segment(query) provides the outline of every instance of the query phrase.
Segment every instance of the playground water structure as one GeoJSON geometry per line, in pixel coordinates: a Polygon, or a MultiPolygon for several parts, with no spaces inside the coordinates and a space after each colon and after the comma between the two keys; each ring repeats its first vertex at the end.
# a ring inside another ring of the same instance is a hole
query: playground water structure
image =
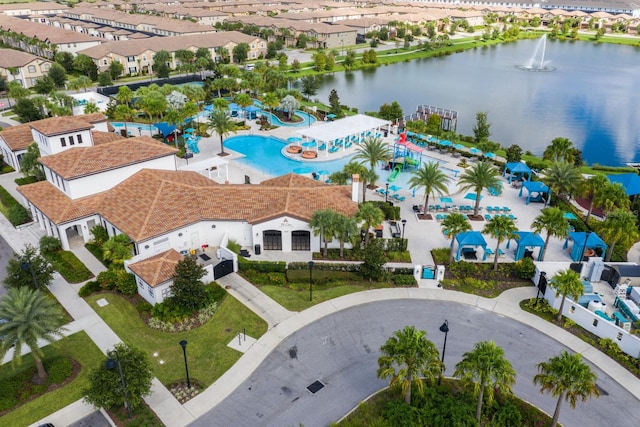
{"type": "Polygon", "coordinates": [[[517,65],[518,68],[524,71],[537,72],[547,72],[552,71],[555,69],[547,64],[551,61],[545,61],[546,45],[547,37],[545,33],[539,40],[535,47],[533,54],[529,59],[524,65],[517,65]]]}
{"type": "MultiPolygon", "coordinates": [[[[283,127],[309,127],[317,121],[315,117],[305,112],[298,110],[293,114],[302,119],[301,121],[291,122],[283,122],[274,114],[263,108],[262,103],[258,100],[254,100],[254,106],[261,109],[253,113],[256,118],[265,115],[270,124],[271,123],[276,126],[283,127]]],[[[205,110],[199,113],[198,112],[198,117],[208,118],[210,112],[205,110]]],[[[238,110],[238,117],[242,117],[243,112],[238,110]]],[[[250,117],[246,118],[250,120],[250,117]]]]}

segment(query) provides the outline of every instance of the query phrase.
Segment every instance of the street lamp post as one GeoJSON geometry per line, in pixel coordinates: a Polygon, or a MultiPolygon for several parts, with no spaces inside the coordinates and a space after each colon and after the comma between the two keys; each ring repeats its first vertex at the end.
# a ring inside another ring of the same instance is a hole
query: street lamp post
{"type": "MultiPolygon", "coordinates": [[[[446,349],[447,337],[449,330],[448,324],[448,320],[445,319],[444,323],[440,326],[439,330],[445,334],[444,342],[441,360],[442,364],[442,372],[444,372],[444,361],[446,349]]],[[[442,374],[441,375],[438,382],[439,386],[441,384],[442,374]]]]}
{"type": "Polygon", "coordinates": [[[115,349],[107,353],[108,358],[106,364],[106,368],[111,370],[117,366],[121,381],[122,390],[125,402],[125,406],[127,410],[129,418],[133,418],[132,410],[129,402],[128,397],[125,379],[123,374],[122,367],[118,352],[115,349]],[[115,361],[113,358],[113,354],[115,354],[115,361]]]}
{"type": "Polygon", "coordinates": [[[32,266],[32,262],[23,260],[20,264],[20,266],[23,271],[27,271],[27,269],[29,270],[32,278],[34,289],[34,290],[38,290],[38,285],[36,276],[32,266]]]}
{"type": "Polygon", "coordinates": [[[386,183],[385,186],[385,203],[388,203],[388,197],[389,183],[386,183]]]}
{"type": "Polygon", "coordinates": [[[590,237],[591,231],[587,231],[585,237],[584,245],[583,246],[581,255],[580,262],[584,261],[585,255],[587,249],[589,237],[590,237]]]}
{"type": "Polygon", "coordinates": [[[185,340],[181,340],[179,343],[181,346],[183,350],[183,354],[185,366],[187,382],[187,386],[189,389],[191,388],[188,367],[187,359],[186,354],[186,349],[188,342],[185,340]]]}
{"type": "Polygon", "coordinates": [[[406,219],[402,219],[401,221],[402,225],[402,241],[403,251],[406,250],[404,238],[405,234],[405,228],[407,221],[406,219]]]}
{"type": "Polygon", "coordinates": [[[138,127],[139,135],[140,137],[142,133],[142,127],[138,127]]]}
{"type": "Polygon", "coordinates": [[[309,301],[312,301],[312,273],[314,265],[314,261],[310,261],[308,262],[309,270],[309,301]]]}

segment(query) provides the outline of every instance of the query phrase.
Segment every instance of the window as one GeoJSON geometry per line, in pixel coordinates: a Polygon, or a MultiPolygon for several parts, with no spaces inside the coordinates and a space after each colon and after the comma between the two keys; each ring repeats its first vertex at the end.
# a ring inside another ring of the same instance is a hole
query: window
{"type": "Polygon", "coordinates": [[[168,298],[172,296],[171,287],[166,287],[168,288],[163,289],[161,293],[163,298],[164,299],[168,298]]]}
{"type": "Polygon", "coordinates": [[[83,140],[82,141],[82,137],[79,133],[77,136],[77,140],[78,144],[82,144],[83,140]]]}
{"type": "Polygon", "coordinates": [[[292,242],[291,240],[292,246],[292,250],[297,251],[301,250],[304,251],[310,251],[310,231],[293,231],[291,234],[292,242]]]}
{"type": "Polygon", "coordinates": [[[37,68],[33,65],[29,65],[28,67],[28,71],[31,73],[35,73],[36,69],[37,68]]]}
{"type": "Polygon", "coordinates": [[[154,299],[155,299],[155,297],[153,289],[151,286],[148,286],[148,292],[150,296],[154,299]]]}
{"type": "Polygon", "coordinates": [[[135,62],[135,57],[133,56],[128,56],[127,58],[127,62],[135,62]]]}
{"type": "Polygon", "coordinates": [[[138,279],[136,280],[139,288],[144,289],[144,285],[141,279],[140,278],[136,278],[138,279]]]}
{"type": "Polygon", "coordinates": [[[74,137],[72,136],[70,136],[68,137],[69,141],[69,145],[71,145],[71,146],[75,144],[74,137]]]}
{"type": "Polygon", "coordinates": [[[103,65],[108,65],[108,63],[107,59],[103,59],[103,65]]]}
{"type": "Polygon", "coordinates": [[[593,322],[593,326],[596,327],[598,326],[598,319],[594,319],[593,322]]]}
{"type": "Polygon", "coordinates": [[[147,59],[146,55],[143,55],[142,58],[143,61],[147,61],[147,59]]]}
{"type": "Polygon", "coordinates": [[[624,335],[620,332],[618,332],[617,335],[617,340],[621,341],[623,336],[624,335]]]}
{"type": "Polygon", "coordinates": [[[48,64],[44,64],[44,69],[45,71],[49,71],[50,67],[50,64],[46,63],[48,64]]]}
{"type": "Polygon", "coordinates": [[[60,139],[61,145],[62,147],[66,147],[66,141],[64,137],[61,137],[60,139]]]}
{"type": "Polygon", "coordinates": [[[570,313],[574,313],[575,309],[575,306],[571,306],[569,311],[570,313]]]}

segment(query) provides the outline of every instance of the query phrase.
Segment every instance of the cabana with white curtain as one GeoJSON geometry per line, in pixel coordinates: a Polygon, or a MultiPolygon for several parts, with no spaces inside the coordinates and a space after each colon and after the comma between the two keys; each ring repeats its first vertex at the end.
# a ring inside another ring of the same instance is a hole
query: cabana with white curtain
{"type": "Polygon", "coordinates": [[[210,179],[212,179],[212,171],[215,170],[218,178],[222,178],[220,173],[223,166],[225,170],[225,181],[228,182],[229,180],[228,161],[226,160],[215,157],[208,159],[190,163],[179,167],[179,170],[184,171],[194,171],[206,176],[210,179]]]}
{"type": "Polygon", "coordinates": [[[354,143],[358,144],[363,142],[366,137],[381,137],[384,131],[388,132],[391,122],[386,120],[360,114],[357,115],[299,130],[295,132],[308,140],[316,141],[316,149],[322,151],[323,144],[327,155],[338,150],[347,148],[354,143]]]}

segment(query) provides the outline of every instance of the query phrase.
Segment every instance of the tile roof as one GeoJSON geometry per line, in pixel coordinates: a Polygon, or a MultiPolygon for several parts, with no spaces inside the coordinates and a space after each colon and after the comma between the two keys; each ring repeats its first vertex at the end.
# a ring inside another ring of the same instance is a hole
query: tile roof
{"type": "Polygon", "coordinates": [[[176,250],[171,249],[140,261],[133,263],[128,266],[134,273],[152,287],[155,287],[172,279],[175,275],[175,269],[177,265],[183,258],[176,250]]]}
{"type": "Polygon", "coordinates": [[[64,134],[69,132],[85,130],[93,128],[93,124],[84,116],[62,116],[58,117],[53,117],[28,123],[29,126],[42,134],[49,136],[64,134]]]}
{"type": "Polygon", "coordinates": [[[73,179],[110,170],[137,163],[176,154],[177,150],[147,136],[138,137],[125,139],[121,137],[112,142],[106,142],[93,147],[89,146],[83,147],[75,147],[54,155],[42,157],[39,161],[65,179],[73,179]]]}
{"type": "Polygon", "coordinates": [[[0,49],[0,68],[6,69],[10,67],[21,67],[26,65],[34,61],[38,60],[44,63],[51,63],[48,60],[42,59],[35,55],[29,53],[16,50],[12,49],[0,49]]]}
{"type": "Polygon", "coordinates": [[[358,211],[357,203],[351,201],[351,186],[331,186],[303,177],[291,174],[265,181],[266,185],[220,185],[195,172],[143,169],[110,190],[82,199],[72,200],[51,184],[44,182],[19,187],[20,192],[48,217],[57,223],[70,220],[74,212],[81,218],[92,208],[135,241],[139,242],[203,220],[236,221],[245,221],[249,223],[258,223],[282,216],[289,216],[308,222],[317,210],[330,209],[351,217],[358,211]]]}
{"type": "Polygon", "coordinates": [[[15,151],[26,150],[34,141],[29,123],[26,123],[7,128],[0,132],[0,137],[4,140],[11,151],[15,151]]]}
{"type": "Polygon", "coordinates": [[[123,139],[123,137],[118,133],[112,132],[92,131],[93,144],[94,146],[123,139]]]}

